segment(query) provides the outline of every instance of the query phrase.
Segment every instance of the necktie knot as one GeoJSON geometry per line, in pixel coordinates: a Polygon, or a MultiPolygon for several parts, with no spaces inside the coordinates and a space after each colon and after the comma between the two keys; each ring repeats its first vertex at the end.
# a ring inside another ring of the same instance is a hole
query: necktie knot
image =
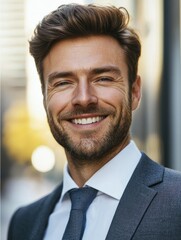
{"type": "Polygon", "coordinates": [[[89,187],[85,187],[83,188],[71,189],[69,193],[72,205],[72,209],[76,210],[80,210],[87,211],[88,208],[91,203],[96,196],[97,192],[97,190],[93,188],[89,187]]]}

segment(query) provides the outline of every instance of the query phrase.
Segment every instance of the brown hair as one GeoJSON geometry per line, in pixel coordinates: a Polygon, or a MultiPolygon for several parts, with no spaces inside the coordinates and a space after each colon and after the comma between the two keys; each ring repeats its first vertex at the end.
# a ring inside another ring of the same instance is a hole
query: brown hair
{"type": "Polygon", "coordinates": [[[111,36],[117,40],[120,44],[125,53],[128,68],[129,80],[130,87],[135,80],[137,73],[138,61],[141,51],[141,46],[138,35],[135,32],[135,31],[128,27],[129,19],[129,14],[125,8],[119,8],[108,6],[96,6],[91,4],[87,5],[71,4],[67,4],[59,7],[48,15],[44,17],[42,21],[38,24],[34,32],[34,36],[32,38],[30,42],[30,54],[34,57],[36,65],[40,78],[42,84],[42,88],[44,89],[43,70],[42,62],[50,50],[53,45],[60,40],[78,37],[82,37],[92,35],[107,35],[111,36]]]}

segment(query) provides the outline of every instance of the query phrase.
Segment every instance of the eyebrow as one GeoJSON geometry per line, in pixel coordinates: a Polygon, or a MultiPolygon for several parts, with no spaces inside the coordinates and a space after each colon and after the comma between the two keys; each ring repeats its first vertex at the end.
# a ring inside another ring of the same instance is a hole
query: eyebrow
{"type": "Polygon", "coordinates": [[[99,74],[106,73],[110,72],[118,75],[121,75],[121,70],[116,66],[109,65],[111,66],[106,66],[98,68],[92,69],[90,72],[90,74],[94,75],[99,74]]]}
{"type": "MultiPolygon", "coordinates": [[[[117,75],[121,75],[121,71],[117,66],[107,65],[109,66],[98,67],[100,68],[95,68],[90,70],[89,73],[90,77],[92,75],[96,75],[105,73],[109,73],[109,72],[113,73],[117,75]]],[[[61,78],[74,77],[76,74],[74,72],[70,71],[67,71],[63,72],[55,72],[51,73],[48,77],[48,82],[52,83],[51,82],[55,79],[57,78],[61,78]]]]}
{"type": "Polygon", "coordinates": [[[74,76],[73,72],[55,72],[51,73],[48,77],[48,82],[50,82],[51,83],[54,79],[59,78],[63,78],[70,77],[74,76]]]}

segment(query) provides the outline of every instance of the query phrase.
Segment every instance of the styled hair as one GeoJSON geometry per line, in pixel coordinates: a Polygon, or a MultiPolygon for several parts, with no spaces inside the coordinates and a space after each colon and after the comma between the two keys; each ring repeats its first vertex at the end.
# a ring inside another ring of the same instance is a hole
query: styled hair
{"type": "Polygon", "coordinates": [[[118,8],[113,6],[98,6],[90,4],[88,5],[70,4],[62,5],[52,12],[43,18],[43,20],[39,23],[35,29],[34,34],[30,42],[30,53],[34,58],[37,69],[39,74],[42,87],[44,90],[43,67],[43,61],[44,59],[50,51],[53,45],[62,40],[71,38],[91,36],[98,35],[105,35],[110,36],[117,40],[124,51],[128,68],[129,85],[131,86],[136,79],[138,64],[138,60],[140,56],[141,52],[141,46],[139,38],[135,31],[128,26],[129,20],[129,14],[126,9],[122,7],[118,8]]]}

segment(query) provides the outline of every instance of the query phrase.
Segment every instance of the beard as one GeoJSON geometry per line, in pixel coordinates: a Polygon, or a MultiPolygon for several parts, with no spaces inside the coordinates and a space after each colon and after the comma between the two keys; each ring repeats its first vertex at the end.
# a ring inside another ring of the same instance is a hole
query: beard
{"type": "MultiPolygon", "coordinates": [[[[59,124],[60,120],[54,121],[52,114],[48,114],[48,122],[52,133],[55,139],[65,150],[69,155],[76,165],[91,164],[99,162],[103,159],[109,154],[115,151],[122,145],[129,136],[129,131],[132,119],[131,106],[131,101],[123,105],[118,117],[113,111],[111,115],[113,118],[112,123],[110,120],[105,132],[102,133],[102,136],[97,138],[93,137],[93,133],[88,132],[83,136],[79,139],[78,143],[75,143],[74,136],[71,137],[72,134],[69,134],[69,132],[62,128],[61,128],[59,124]]],[[[76,114],[93,113],[97,113],[98,115],[101,113],[107,113],[107,110],[99,109],[95,106],[88,106],[85,110],[81,107],[66,115],[71,116],[69,115],[75,116],[76,114]]]]}

